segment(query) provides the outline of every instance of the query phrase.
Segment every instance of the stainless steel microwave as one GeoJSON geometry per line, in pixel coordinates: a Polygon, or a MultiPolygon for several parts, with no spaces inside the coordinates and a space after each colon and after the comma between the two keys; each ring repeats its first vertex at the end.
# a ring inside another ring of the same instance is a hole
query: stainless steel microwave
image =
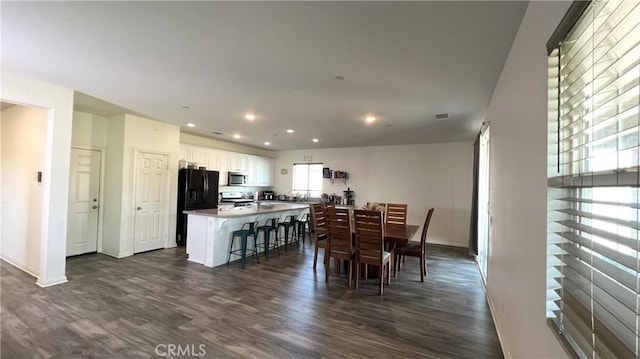
{"type": "Polygon", "coordinates": [[[228,172],[228,180],[227,185],[230,186],[242,186],[247,185],[248,180],[248,176],[246,174],[238,172],[228,172]]]}

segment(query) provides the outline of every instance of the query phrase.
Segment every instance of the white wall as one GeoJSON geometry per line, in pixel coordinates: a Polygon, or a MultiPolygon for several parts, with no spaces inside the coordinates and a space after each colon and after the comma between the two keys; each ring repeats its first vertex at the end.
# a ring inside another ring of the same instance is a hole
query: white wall
{"type": "Polygon", "coordinates": [[[168,185],[168,193],[169,209],[167,214],[166,247],[176,246],[175,242],[177,195],[177,182],[180,130],[178,126],[168,124],[132,115],[125,114],[111,117],[107,119],[107,151],[104,214],[103,253],[118,257],[128,256],[133,254],[135,202],[135,161],[136,151],[149,152],[168,155],[169,166],[168,185]]]}
{"type": "MultiPolygon", "coordinates": [[[[282,151],[277,153],[275,171],[275,191],[279,194],[287,194],[291,188],[293,163],[303,163],[305,156],[311,156],[311,162],[322,162],[325,167],[329,167],[333,170],[342,170],[349,173],[347,186],[336,180],[333,185],[328,179],[323,180],[323,192],[343,196],[343,192],[348,187],[355,191],[356,206],[361,207],[367,202],[391,202],[408,204],[408,223],[423,225],[428,208],[434,207],[435,211],[430,225],[427,242],[466,247],[468,243],[471,201],[473,148],[472,143],[443,143],[432,144],[342,148],[282,151]],[[289,169],[286,175],[280,174],[283,168],[289,169]]],[[[413,240],[420,240],[418,235],[413,240]]]]}
{"type": "MultiPolygon", "coordinates": [[[[13,74],[3,72],[0,99],[7,102],[46,109],[47,113],[47,127],[45,145],[45,158],[43,176],[42,226],[41,236],[39,273],[37,283],[41,286],[48,286],[66,282],[65,270],[68,194],[72,125],[73,91],[70,89],[23,77],[13,74]]],[[[3,194],[10,190],[3,181],[3,194]]]]}
{"type": "Polygon", "coordinates": [[[123,229],[121,223],[122,214],[121,205],[123,194],[123,176],[124,170],[123,166],[124,156],[124,141],[125,115],[119,115],[108,118],[107,125],[107,146],[105,169],[106,167],[103,208],[104,216],[104,226],[102,248],[103,253],[116,257],[120,257],[120,239],[126,235],[126,230],[123,229]]]}
{"type": "Polygon", "coordinates": [[[1,112],[0,125],[2,134],[0,162],[2,167],[2,174],[3,194],[1,202],[2,216],[0,256],[5,260],[37,277],[39,273],[41,240],[42,236],[43,185],[37,181],[36,172],[44,170],[45,160],[45,148],[47,124],[47,110],[24,107],[17,105],[1,112]]]}
{"type": "Polygon", "coordinates": [[[101,116],[79,111],[73,111],[73,121],[72,144],[75,147],[97,149],[103,149],[107,147],[107,135],[108,127],[107,118],[101,116]]]}
{"type": "Polygon", "coordinates": [[[491,122],[491,138],[490,199],[493,222],[492,234],[488,256],[487,291],[489,300],[506,358],[563,358],[567,356],[546,324],[545,311],[546,279],[546,217],[547,61],[545,45],[551,34],[568,8],[569,2],[530,2],[487,111],[485,119],[491,122]]]}

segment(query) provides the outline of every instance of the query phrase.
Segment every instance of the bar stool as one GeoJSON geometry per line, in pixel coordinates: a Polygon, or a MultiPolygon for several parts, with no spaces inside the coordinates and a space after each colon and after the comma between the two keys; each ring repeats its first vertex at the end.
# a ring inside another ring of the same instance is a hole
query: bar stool
{"type": "MultiPolygon", "coordinates": [[[[290,215],[286,217],[285,221],[277,223],[278,229],[276,233],[276,241],[279,241],[278,234],[280,226],[284,228],[285,240],[285,251],[288,251],[288,247],[289,233],[290,229],[295,229],[295,223],[297,216],[295,215],[290,215]]],[[[298,246],[299,248],[299,244],[298,242],[298,246]]]]}
{"type": "Polygon", "coordinates": [[[256,222],[248,222],[243,224],[240,230],[233,231],[232,236],[229,254],[228,257],[227,265],[229,265],[231,254],[235,254],[239,251],[242,261],[242,267],[244,270],[246,259],[247,242],[249,236],[253,236],[254,240],[254,244],[253,253],[256,257],[257,263],[259,263],[259,259],[257,255],[257,241],[256,228],[258,224],[256,220],[256,222]],[[234,250],[233,247],[234,241],[236,237],[241,237],[241,248],[234,250]]]}
{"type": "Polygon", "coordinates": [[[296,219],[295,223],[296,223],[295,227],[293,232],[296,237],[298,242],[300,241],[300,235],[302,235],[302,239],[303,247],[304,249],[305,245],[306,229],[309,224],[309,218],[310,214],[307,212],[296,219]]]}
{"type": "Polygon", "coordinates": [[[277,231],[278,227],[277,226],[279,218],[272,218],[266,220],[265,224],[257,227],[257,234],[258,236],[262,231],[263,235],[263,242],[257,246],[264,248],[265,253],[267,260],[269,255],[270,243],[269,245],[270,239],[270,235],[273,230],[276,234],[276,239],[273,243],[273,248],[277,250],[278,255],[280,255],[278,243],[277,238],[277,231]]]}

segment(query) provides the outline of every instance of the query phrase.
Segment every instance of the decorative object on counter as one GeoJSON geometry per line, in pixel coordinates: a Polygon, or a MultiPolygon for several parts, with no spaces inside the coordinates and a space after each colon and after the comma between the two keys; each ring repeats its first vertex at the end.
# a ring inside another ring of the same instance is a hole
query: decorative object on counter
{"type": "Polygon", "coordinates": [[[354,198],[354,191],[352,190],[348,187],[347,190],[343,191],[344,195],[344,205],[354,205],[355,203],[353,196],[354,198]]]}
{"type": "Polygon", "coordinates": [[[365,206],[362,207],[363,210],[376,211],[381,212],[385,212],[386,208],[386,203],[372,202],[367,202],[365,206]]]}

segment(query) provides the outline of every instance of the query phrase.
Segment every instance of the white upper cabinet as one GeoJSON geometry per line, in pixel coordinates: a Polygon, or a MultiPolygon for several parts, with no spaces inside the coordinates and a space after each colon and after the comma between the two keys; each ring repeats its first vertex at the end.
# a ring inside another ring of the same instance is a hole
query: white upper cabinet
{"type": "Polygon", "coordinates": [[[193,162],[199,167],[205,167],[209,170],[214,170],[219,171],[219,186],[227,186],[228,171],[245,173],[248,177],[248,185],[253,186],[273,186],[273,178],[275,162],[274,159],[208,148],[185,144],[181,144],[180,149],[180,159],[188,163],[193,162]]]}

